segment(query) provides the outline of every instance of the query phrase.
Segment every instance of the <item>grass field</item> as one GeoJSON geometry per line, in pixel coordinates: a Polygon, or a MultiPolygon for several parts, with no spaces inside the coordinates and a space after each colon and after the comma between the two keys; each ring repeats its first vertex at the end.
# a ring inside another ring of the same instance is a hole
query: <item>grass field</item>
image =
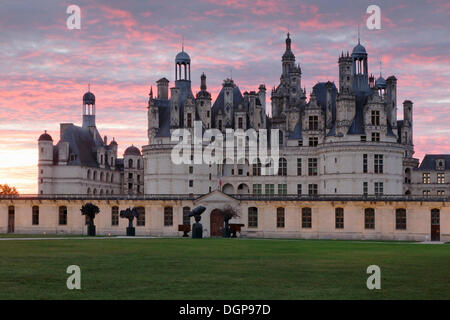
{"type": "Polygon", "coordinates": [[[0,241],[0,299],[450,299],[450,245],[427,245],[413,243],[301,240],[199,239],[96,239],[90,240],[66,239],[62,240],[18,241],[0,241]],[[366,286],[366,267],[373,264],[381,266],[381,290],[368,290],[366,286]],[[81,290],[67,290],[66,285],[68,265],[78,265],[81,269],[81,290]]]}

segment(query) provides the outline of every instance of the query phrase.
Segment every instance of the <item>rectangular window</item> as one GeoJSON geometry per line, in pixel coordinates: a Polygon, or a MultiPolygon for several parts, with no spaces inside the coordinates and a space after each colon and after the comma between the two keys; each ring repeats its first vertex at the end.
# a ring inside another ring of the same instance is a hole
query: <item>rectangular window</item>
{"type": "Polygon", "coordinates": [[[193,180],[189,180],[189,187],[193,187],[193,183],[194,184],[193,180]]]}
{"type": "Polygon", "coordinates": [[[287,184],[278,184],[278,194],[281,195],[287,195],[287,184]]]}
{"type": "Polygon", "coordinates": [[[317,147],[318,145],[318,137],[309,137],[309,147],[317,147]]]}
{"type": "Polygon", "coordinates": [[[193,166],[189,166],[189,174],[193,174],[193,170],[194,172],[193,166]]]}
{"type": "Polygon", "coordinates": [[[301,139],[299,140],[298,141],[298,146],[303,146],[303,140],[301,139]]]}
{"type": "Polygon", "coordinates": [[[262,193],[262,185],[260,184],[253,184],[253,194],[256,195],[261,195],[262,193]]]}
{"type": "Polygon", "coordinates": [[[335,225],[336,229],[343,229],[344,227],[344,209],[342,208],[336,208],[335,211],[335,225]]]}
{"type": "Polygon", "coordinates": [[[380,133],[376,132],[373,132],[372,135],[372,141],[375,142],[379,142],[380,140],[380,133]]]}
{"type": "Polygon", "coordinates": [[[117,206],[113,206],[111,210],[111,225],[114,226],[118,226],[119,224],[119,208],[117,206]]]}
{"type": "Polygon", "coordinates": [[[444,173],[437,173],[437,183],[440,184],[444,184],[445,182],[445,177],[444,173]]]}
{"type": "Polygon", "coordinates": [[[311,228],[312,226],[312,209],[310,208],[302,208],[302,228],[311,228]]]}
{"type": "Polygon", "coordinates": [[[193,114],[189,113],[187,115],[187,127],[190,128],[192,127],[192,115],[193,114]]]}
{"type": "Polygon", "coordinates": [[[372,125],[377,126],[381,125],[380,124],[380,111],[376,110],[373,110],[371,113],[371,119],[372,125]]]}
{"type": "Polygon", "coordinates": [[[190,211],[190,207],[183,207],[183,225],[190,225],[190,216],[189,218],[190,211]]]}
{"type": "Polygon", "coordinates": [[[367,141],[367,137],[364,135],[363,134],[360,138],[361,143],[362,142],[366,142],[367,141]]]}
{"type": "Polygon", "coordinates": [[[308,158],[308,175],[311,176],[317,176],[318,172],[318,163],[317,158],[308,158]]]}
{"type": "Polygon", "coordinates": [[[437,190],[437,196],[445,196],[445,191],[443,190],[437,190]]]}
{"type": "Polygon", "coordinates": [[[145,226],[145,208],[143,207],[138,207],[137,210],[138,215],[137,218],[136,226],[145,226]]]}
{"type": "Polygon", "coordinates": [[[256,207],[252,207],[248,208],[248,227],[253,228],[257,228],[258,224],[258,212],[256,207]]]}
{"type": "Polygon", "coordinates": [[[39,207],[37,206],[33,206],[32,209],[32,225],[39,225],[39,207]]]}
{"type": "Polygon", "coordinates": [[[384,187],[383,182],[375,182],[374,185],[375,194],[376,196],[380,196],[383,195],[384,189],[383,191],[384,187]]]}
{"type": "Polygon", "coordinates": [[[427,197],[431,195],[431,191],[429,190],[423,190],[423,196],[427,197]]]}
{"type": "Polygon", "coordinates": [[[278,175],[281,176],[287,176],[287,160],[284,158],[280,158],[279,161],[278,175]]]}
{"type": "Polygon", "coordinates": [[[375,154],[374,157],[374,173],[378,174],[382,174],[383,172],[383,155],[381,154],[375,154]]]}
{"type": "Polygon", "coordinates": [[[280,207],[281,208],[277,208],[277,228],[284,228],[285,226],[285,209],[280,207]]]}
{"type": "Polygon", "coordinates": [[[396,209],[396,229],[399,230],[406,230],[406,209],[396,209]]]}
{"type": "Polygon", "coordinates": [[[265,194],[268,195],[274,195],[274,184],[266,184],[265,187],[265,194]]]}
{"type": "Polygon", "coordinates": [[[431,182],[431,180],[430,173],[423,173],[422,175],[422,179],[424,184],[430,184],[431,182]]]}
{"type": "Polygon", "coordinates": [[[297,194],[300,195],[302,194],[302,184],[297,184],[297,194]]]}
{"type": "Polygon", "coordinates": [[[261,161],[260,163],[259,159],[257,163],[252,165],[253,169],[253,176],[261,176],[261,161]]]}
{"type": "Polygon", "coordinates": [[[365,229],[375,229],[375,210],[372,208],[366,208],[365,211],[365,229]]]}
{"type": "Polygon", "coordinates": [[[312,130],[317,131],[319,126],[318,125],[318,116],[309,116],[309,130],[312,130]]]}
{"type": "Polygon", "coordinates": [[[218,128],[221,132],[222,130],[222,120],[219,120],[218,123],[218,128]]]}
{"type": "Polygon", "coordinates": [[[67,207],[63,206],[59,207],[59,225],[67,225],[67,207]]]}
{"type": "Polygon", "coordinates": [[[238,119],[238,129],[243,129],[243,119],[244,118],[240,117],[238,119]]]}
{"type": "Polygon", "coordinates": [[[317,195],[318,193],[318,185],[316,184],[309,184],[308,187],[308,193],[310,196],[313,195],[317,195]]]}
{"type": "Polygon", "coordinates": [[[165,207],[164,210],[164,226],[172,226],[173,224],[173,207],[165,207]]]}
{"type": "Polygon", "coordinates": [[[133,179],[133,173],[129,173],[128,175],[128,179],[133,179]]]}
{"type": "Polygon", "coordinates": [[[367,173],[368,171],[368,156],[367,154],[363,154],[363,173],[367,173]]]}
{"type": "Polygon", "coordinates": [[[368,195],[368,182],[363,182],[363,195],[366,196],[368,195]]]}
{"type": "Polygon", "coordinates": [[[297,158],[297,175],[300,176],[302,175],[302,160],[301,158],[297,158]]]}

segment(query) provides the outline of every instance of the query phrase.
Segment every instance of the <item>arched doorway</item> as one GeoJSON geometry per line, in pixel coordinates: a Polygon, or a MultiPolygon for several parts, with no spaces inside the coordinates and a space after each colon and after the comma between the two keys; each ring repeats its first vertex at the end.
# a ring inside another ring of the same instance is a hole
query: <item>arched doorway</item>
{"type": "Polygon", "coordinates": [[[210,219],[210,236],[213,237],[217,237],[222,236],[222,229],[224,226],[224,221],[219,209],[215,209],[211,212],[210,219]]]}

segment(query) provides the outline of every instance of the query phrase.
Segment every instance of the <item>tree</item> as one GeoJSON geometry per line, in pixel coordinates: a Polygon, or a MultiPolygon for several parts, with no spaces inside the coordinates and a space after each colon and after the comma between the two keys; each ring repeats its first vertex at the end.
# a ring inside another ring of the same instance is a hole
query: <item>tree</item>
{"type": "Polygon", "coordinates": [[[16,188],[14,187],[12,187],[7,184],[0,184],[0,195],[17,195],[19,194],[16,188]]]}
{"type": "Polygon", "coordinates": [[[237,208],[233,207],[230,205],[225,205],[220,211],[221,214],[224,220],[225,226],[223,230],[223,237],[228,238],[230,238],[231,234],[230,231],[229,222],[231,219],[240,217],[240,210],[237,208]]]}
{"type": "Polygon", "coordinates": [[[89,221],[88,230],[88,236],[94,236],[96,235],[94,221],[96,214],[100,213],[99,207],[91,203],[85,203],[80,210],[82,214],[88,217],[88,223],[89,221]]]}
{"type": "Polygon", "coordinates": [[[133,226],[133,222],[134,218],[137,218],[139,214],[137,208],[135,207],[131,208],[133,209],[127,208],[126,210],[122,210],[120,213],[120,217],[123,218],[125,218],[129,220],[129,224],[127,228],[126,229],[127,236],[135,236],[135,229],[133,226]]]}

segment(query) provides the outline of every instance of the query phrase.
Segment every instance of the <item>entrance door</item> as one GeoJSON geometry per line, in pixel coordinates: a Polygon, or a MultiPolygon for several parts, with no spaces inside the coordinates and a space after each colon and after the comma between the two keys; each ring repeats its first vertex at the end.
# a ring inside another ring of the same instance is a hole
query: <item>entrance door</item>
{"type": "Polygon", "coordinates": [[[8,228],[7,233],[14,233],[14,230],[15,210],[13,206],[10,206],[8,209],[8,228]]]}
{"type": "Polygon", "coordinates": [[[440,241],[440,210],[438,209],[432,209],[431,212],[431,241],[440,241]]]}
{"type": "Polygon", "coordinates": [[[211,212],[210,219],[210,226],[211,234],[210,232],[211,237],[218,236],[222,236],[222,229],[224,226],[224,221],[222,215],[220,214],[220,210],[216,209],[211,212]]]}

